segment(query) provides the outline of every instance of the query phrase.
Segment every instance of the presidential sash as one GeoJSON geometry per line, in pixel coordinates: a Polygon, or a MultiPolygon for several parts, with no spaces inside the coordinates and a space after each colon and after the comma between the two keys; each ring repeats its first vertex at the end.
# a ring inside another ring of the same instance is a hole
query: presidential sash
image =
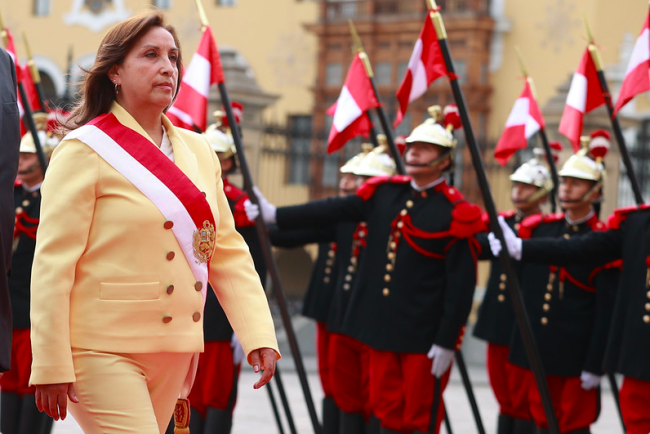
{"type": "Polygon", "coordinates": [[[197,281],[202,283],[202,291],[204,304],[207,293],[208,275],[208,265],[212,255],[216,236],[215,221],[210,207],[204,195],[182,171],[149,140],[137,132],[121,124],[113,114],[109,113],[98,117],[67,135],[65,139],[77,139],[89,146],[110,165],[128,180],[156,206],[167,221],[173,222],[172,230],[197,281]]]}

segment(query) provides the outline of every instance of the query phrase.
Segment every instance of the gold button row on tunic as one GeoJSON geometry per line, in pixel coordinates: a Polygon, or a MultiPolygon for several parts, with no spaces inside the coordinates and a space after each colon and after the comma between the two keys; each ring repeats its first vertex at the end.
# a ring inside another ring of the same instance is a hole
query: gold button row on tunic
{"type": "Polygon", "coordinates": [[[644,322],[646,323],[650,323],[650,315],[645,315],[643,318],[644,322]]]}
{"type": "Polygon", "coordinates": [[[505,300],[505,295],[501,294],[499,294],[498,297],[498,301],[500,302],[504,302],[505,300]]]}
{"type": "Polygon", "coordinates": [[[500,276],[501,281],[504,282],[507,280],[507,275],[504,273],[503,272],[500,276]]]}
{"type": "Polygon", "coordinates": [[[346,291],[350,290],[350,285],[349,283],[345,283],[343,286],[343,289],[346,291]]]}
{"type": "Polygon", "coordinates": [[[388,288],[384,288],[382,292],[382,293],[384,296],[388,296],[390,294],[390,290],[388,288]]]}
{"type": "Polygon", "coordinates": [[[407,208],[412,208],[414,204],[415,203],[411,200],[407,200],[406,205],[407,208]]]}
{"type": "Polygon", "coordinates": [[[548,323],[548,318],[544,317],[542,317],[541,320],[541,324],[543,325],[547,325],[548,323]]]}

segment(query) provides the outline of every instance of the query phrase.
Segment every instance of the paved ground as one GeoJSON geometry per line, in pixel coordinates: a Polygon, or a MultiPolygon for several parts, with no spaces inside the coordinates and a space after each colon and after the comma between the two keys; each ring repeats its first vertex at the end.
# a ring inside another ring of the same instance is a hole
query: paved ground
{"type": "MultiPolygon", "coordinates": [[[[275,422],[267,390],[256,390],[252,388],[257,376],[248,366],[242,372],[239,389],[239,397],[234,418],[233,434],[275,434],[280,432],[275,422]]],[[[487,433],[494,434],[498,409],[496,402],[487,382],[484,364],[484,345],[468,336],[464,345],[464,354],[484,425],[487,433]]],[[[285,335],[281,330],[278,335],[284,357],[280,361],[279,365],[296,427],[296,431],[301,434],[307,434],[313,431],[301,387],[286,340],[285,335]]],[[[445,392],[444,397],[454,434],[474,434],[478,432],[458,373],[455,369],[450,384],[445,392]]],[[[322,392],[317,375],[314,344],[314,324],[300,317],[295,317],[294,326],[300,347],[304,356],[309,385],[319,416],[322,392]]],[[[602,399],[602,409],[600,418],[592,428],[592,434],[616,434],[622,431],[612,396],[608,388],[604,388],[602,399]]],[[[73,419],[55,423],[54,434],[81,434],[82,432],[73,419]]],[[[285,432],[290,433],[288,425],[284,422],[285,432]]],[[[277,397],[277,389],[274,384],[274,391],[277,397]]]]}

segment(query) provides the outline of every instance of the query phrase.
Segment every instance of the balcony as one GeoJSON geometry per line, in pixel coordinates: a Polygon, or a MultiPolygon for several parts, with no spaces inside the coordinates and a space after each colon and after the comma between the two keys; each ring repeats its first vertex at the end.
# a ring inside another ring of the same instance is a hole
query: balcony
{"type": "MultiPolygon", "coordinates": [[[[324,4],[324,12],[320,22],[337,22],[350,20],[359,21],[395,21],[407,19],[421,19],[428,4],[423,0],[322,0],[324,4]]],[[[472,17],[489,15],[489,0],[438,0],[437,4],[441,7],[443,14],[448,15],[472,17]]]]}

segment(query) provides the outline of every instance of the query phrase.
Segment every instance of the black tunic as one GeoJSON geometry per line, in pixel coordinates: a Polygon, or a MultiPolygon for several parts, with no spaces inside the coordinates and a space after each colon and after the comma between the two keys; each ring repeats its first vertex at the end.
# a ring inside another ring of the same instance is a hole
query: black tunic
{"type": "Polygon", "coordinates": [[[523,244],[523,261],[548,263],[550,257],[558,264],[601,264],[622,258],[623,264],[616,299],[604,364],[604,371],[615,372],[644,381],[650,381],[650,302],[650,289],[647,282],[648,270],[647,259],[650,255],[650,209],[647,205],[638,210],[618,210],[610,221],[610,230],[603,232],[594,232],[580,238],[545,240],[526,240],[523,244]]]}
{"type": "MultiPolygon", "coordinates": [[[[476,278],[476,243],[473,237],[475,230],[461,239],[448,233],[453,222],[458,223],[458,219],[452,219],[452,210],[461,203],[474,210],[455,189],[448,187],[443,183],[422,193],[414,191],[407,182],[387,182],[373,186],[377,190],[363,198],[359,196],[329,199],[298,206],[277,209],[278,227],[313,226],[342,221],[367,222],[369,235],[364,259],[360,264],[342,330],[346,334],[378,350],[401,352],[427,353],[433,343],[453,350],[471,308],[476,278]],[[418,236],[410,237],[411,244],[406,240],[407,236],[418,230],[445,235],[439,238],[426,239],[418,236]],[[399,215],[411,218],[413,231],[407,232],[408,225],[399,228],[393,225],[399,215]],[[432,252],[436,257],[426,256],[432,252]]],[[[457,215],[466,216],[461,210],[457,215]]]]}
{"type": "MultiPolygon", "coordinates": [[[[597,267],[593,265],[561,265],[553,260],[554,266],[528,263],[523,266],[521,286],[526,307],[529,314],[533,333],[537,343],[546,374],[569,377],[579,377],[582,371],[602,375],[603,360],[610,326],[619,274],[617,268],[597,267]]],[[[520,235],[525,238],[524,229],[530,226],[530,238],[579,238],[595,230],[601,230],[606,227],[594,217],[588,221],[577,225],[570,225],[561,214],[544,217],[544,222],[528,225],[531,219],[542,220],[538,216],[524,220],[520,235]]],[[[530,368],[519,329],[514,329],[509,361],[519,366],[530,368]]]]}

